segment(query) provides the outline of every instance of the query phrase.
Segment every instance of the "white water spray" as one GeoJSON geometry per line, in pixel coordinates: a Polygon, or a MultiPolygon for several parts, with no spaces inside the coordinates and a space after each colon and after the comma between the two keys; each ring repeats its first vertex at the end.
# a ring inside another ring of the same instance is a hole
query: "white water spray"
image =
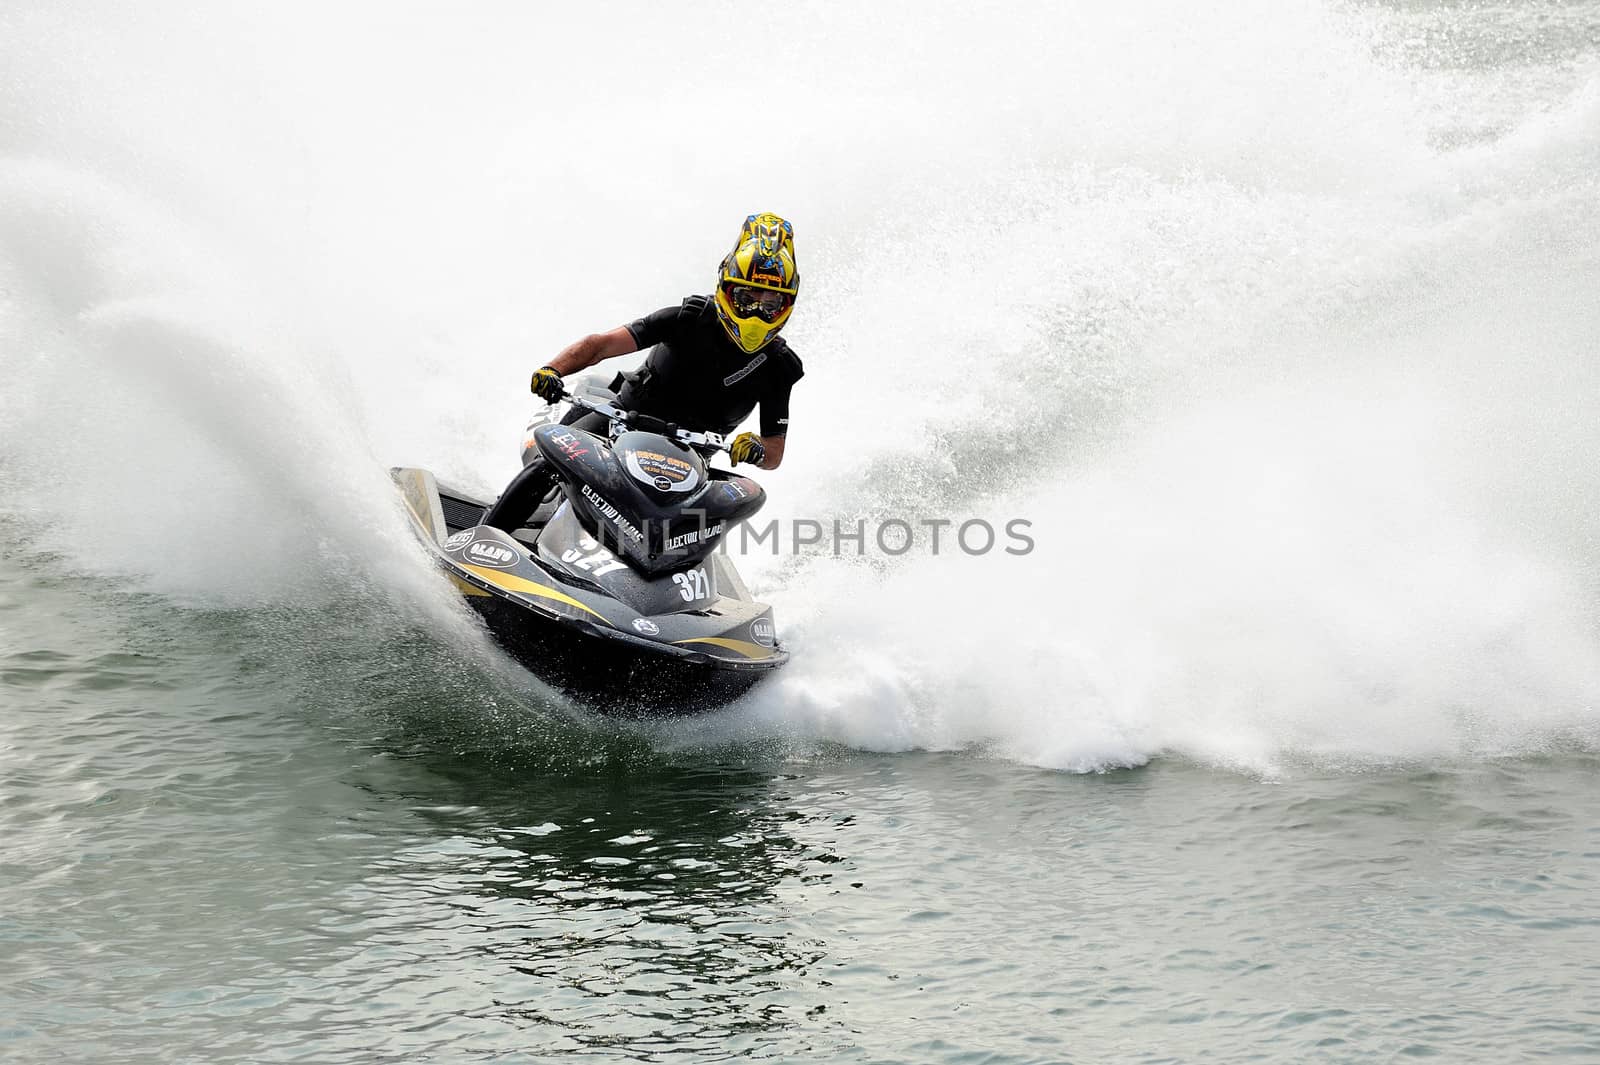
{"type": "Polygon", "coordinates": [[[316,595],[320,586],[399,579],[444,603],[406,542],[381,470],[422,463],[491,492],[512,471],[529,370],[570,339],[704,289],[738,216],[769,208],[796,219],[806,291],[790,334],[807,363],[786,468],[767,478],[775,516],[1030,517],[1036,526],[1033,556],[915,557],[885,568],[829,559],[749,563],[794,644],[795,663],[747,705],[704,727],[776,730],[874,748],[986,745],[1009,757],[1072,769],[1139,762],[1165,751],[1262,768],[1294,756],[1376,759],[1517,753],[1554,742],[1595,743],[1600,679],[1593,495],[1600,228],[1600,61],[1575,4],[1568,49],[1551,62],[1457,69],[1408,54],[1413,15],[1305,2],[1236,4],[1225,13],[1154,1],[1099,9],[1019,4],[994,13],[895,4],[852,13],[805,5],[766,13],[758,34],[735,4],[675,13],[653,4],[548,16],[494,5],[446,20],[420,9],[98,13],[34,4],[7,15],[0,120],[0,412],[8,502],[85,568],[140,575],[156,591],[230,604],[316,595]],[[781,85],[770,108],[729,94],[765,71],[781,85]],[[392,548],[361,562],[346,547],[375,533],[392,548]]]}

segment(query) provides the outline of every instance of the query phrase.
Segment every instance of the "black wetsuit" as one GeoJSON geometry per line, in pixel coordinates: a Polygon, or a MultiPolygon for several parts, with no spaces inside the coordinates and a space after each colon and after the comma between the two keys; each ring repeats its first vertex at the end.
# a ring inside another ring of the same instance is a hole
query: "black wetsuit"
{"type": "Polygon", "coordinates": [[[780,336],[751,356],[731,340],[718,319],[715,306],[709,297],[689,296],[677,307],[663,308],[626,326],[640,350],[654,346],[641,368],[627,378],[620,395],[622,407],[674,421],[688,429],[728,434],[760,404],[760,436],[785,436],[788,426],[790,389],[803,375],[802,363],[780,336]]]}
{"type": "MultiPolygon", "coordinates": [[[[623,376],[618,399],[620,407],[674,422],[687,429],[728,434],[760,405],[760,436],[784,436],[788,430],[790,389],[803,375],[803,365],[782,337],[776,337],[755,354],[747,354],[727,336],[709,296],[689,296],[678,306],[664,308],[626,325],[639,349],[652,348],[640,369],[623,376]]],[[[545,462],[537,456],[513,479],[482,521],[509,531],[525,524],[548,492],[553,478],[545,462]]],[[[605,418],[573,409],[563,421],[597,433],[605,432],[605,418]]]]}

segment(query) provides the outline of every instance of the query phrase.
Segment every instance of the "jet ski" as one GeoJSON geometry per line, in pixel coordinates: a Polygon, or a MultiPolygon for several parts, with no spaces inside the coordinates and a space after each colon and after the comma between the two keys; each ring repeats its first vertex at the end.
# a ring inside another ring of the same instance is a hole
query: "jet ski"
{"type": "Polygon", "coordinates": [[[778,640],[770,606],[754,600],[724,551],[717,550],[731,529],[757,512],[765,502],[764,490],[749,478],[710,468],[706,460],[728,447],[718,434],[694,432],[618,406],[614,392],[593,386],[564,396],[572,408],[608,418],[609,432],[603,436],[537,417],[526,438],[523,461],[540,454],[556,473],[557,490],[515,534],[482,524],[486,502],[440,483],[424,468],[392,468],[415,533],[507,653],[539,678],[595,709],[633,714],[693,712],[727,704],[790,658],[778,640]]]}

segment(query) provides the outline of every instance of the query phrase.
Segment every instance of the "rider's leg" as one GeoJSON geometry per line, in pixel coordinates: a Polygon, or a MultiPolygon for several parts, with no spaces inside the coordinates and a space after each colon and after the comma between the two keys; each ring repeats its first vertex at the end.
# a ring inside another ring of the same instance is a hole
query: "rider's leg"
{"type": "Polygon", "coordinates": [[[511,481],[483,517],[481,523],[512,532],[525,525],[548,493],[554,482],[554,475],[547,460],[541,454],[527,464],[511,481]]]}
{"type": "MultiPolygon", "coordinates": [[[[481,523],[512,532],[526,524],[554,486],[555,477],[548,460],[537,454],[510,482],[500,496],[484,515],[481,523]]],[[[582,416],[562,423],[604,437],[609,422],[605,417],[591,412],[581,412],[582,416]]]]}

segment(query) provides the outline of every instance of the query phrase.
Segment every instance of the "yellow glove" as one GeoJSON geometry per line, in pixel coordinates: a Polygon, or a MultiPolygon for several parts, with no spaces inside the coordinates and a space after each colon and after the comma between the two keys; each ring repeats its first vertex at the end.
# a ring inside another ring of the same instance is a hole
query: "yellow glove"
{"type": "Polygon", "coordinates": [[[550,403],[555,403],[564,397],[565,391],[561,377],[553,368],[547,365],[541,368],[533,374],[530,387],[534,394],[550,403]]]}
{"type": "Polygon", "coordinates": [[[732,462],[736,464],[749,463],[758,465],[763,461],[765,456],[764,447],[759,437],[751,432],[745,432],[736,437],[729,446],[729,452],[732,462]]]}

